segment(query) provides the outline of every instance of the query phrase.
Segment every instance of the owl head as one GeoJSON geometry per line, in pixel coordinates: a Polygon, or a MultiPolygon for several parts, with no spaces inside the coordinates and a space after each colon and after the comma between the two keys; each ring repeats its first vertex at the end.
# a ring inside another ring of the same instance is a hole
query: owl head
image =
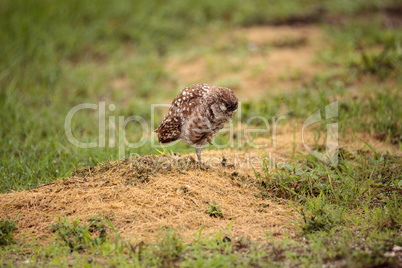
{"type": "Polygon", "coordinates": [[[227,120],[235,114],[237,110],[238,106],[238,100],[236,96],[230,89],[226,88],[219,88],[218,92],[217,90],[217,95],[215,99],[215,102],[211,105],[211,109],[213,113],[215,118],[220,119],[227,120]]]}

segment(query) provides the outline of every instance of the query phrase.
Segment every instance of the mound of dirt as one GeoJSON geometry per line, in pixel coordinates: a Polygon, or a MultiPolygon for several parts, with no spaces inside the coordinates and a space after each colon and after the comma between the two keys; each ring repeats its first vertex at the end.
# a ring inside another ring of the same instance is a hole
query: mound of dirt
{"type": "Polygon", "coordinates": [[[207,157],[214,155],[215,161],[202,168],[197,167],[193,156],[145,156],[104,163],[98,166],[75,171],[71,176],[27,191],[14,192],[0,195],[0,219],[7,217],[13,218],[18,216],[19,234],[46,240],[52,237],[51,226],[60,217],[65,215],[71,220],[78,218],[84,222],[90,217],[100,215],[108,218],[123,237],[148,241],[153,239],[160,228],[169,227],[177,231],[187,241],[192,240],[203,224],[203,236],[208,236],[220,231],[226,232],[232,219],[231,237],[246,236],[253,240],[265,240],[264,231],[279,238],[286,233],[291,234],[295,232],[299,217],[289,206],[264,198],[256,184],[252,167],[243,160],[247,155],[228,151],[212,152],[205,151],[207,157]],[[210,207],[209,203],[216,203],[223,212],[222,217],[212,217],[205,211],[210,207]],[[236,164],[236,157],[242,161],[236,164]],[[223,153],[224,157],[215,157],[223,153]]]}

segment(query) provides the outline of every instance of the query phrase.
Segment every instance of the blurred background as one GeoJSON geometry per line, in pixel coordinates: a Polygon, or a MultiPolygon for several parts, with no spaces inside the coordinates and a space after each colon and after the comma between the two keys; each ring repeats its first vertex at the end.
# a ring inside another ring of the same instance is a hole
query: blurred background
{"type": "MultiPolygon", "coordinates": [[[[1,139],[0,172],[0,192],[30,188],[57,178],[67,176],[76,168],[119,158],[118,148],[99,148],[83,149],[75,147],[67,140],[64,130],[64,121],[67,114],[74,106],[84,103],[115,105],[115,111],[106,110],[106,134],[110,128],[108,117],[140,115],[150,124],[153,118],[159,124],[165,110],[161,109],[151,119],[151,104],[170,103],[179,90],[193,83],[210,83],[232,88],[242,101],[241,123],[254,115],[262,115],[268,118],[285,115],[290,119],[286,123],[302,122],[312,113],[335,100],[340,100],[339,123],[341,138],[351,135],[368,135],[400,152],[402,136],[401,125],[401,44],[402,6],[400,1],[385,0],[329,1],[306,0],[270,1],[241,1],[223,0],[179,1],[117,0],[112,2],[95,0],[47,1],[2,0],[0,4],[0,131],[1,139]]],[[[78,112],[73,121],[73,134],[80,141],[98,141],[98,111],[88,109],[78,112]]],[[[127,141],[136,142],[143,135],[141,125],[134,122],[126,126],[127,141]]],[[[148,143],[137,149],[126,148],[126,154],[153,154],[158,152],[148,143]]],[[[194,152],[187,144],[179,143],[173,149],[178,152],[194,152]]],[[[225,140],[228,136],[222,135],[218,139],[225,140]]],[[[318,132],[325,128],[325,121],[318,132]]]]}

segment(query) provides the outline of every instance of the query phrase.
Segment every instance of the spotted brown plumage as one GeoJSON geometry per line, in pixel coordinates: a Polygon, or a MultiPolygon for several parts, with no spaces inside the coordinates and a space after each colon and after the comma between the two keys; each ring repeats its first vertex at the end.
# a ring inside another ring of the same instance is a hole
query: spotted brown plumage
{"type": "Polygon", "coordinates": [[[228,88],[205,84],[195,84],[180,91],[173,101],[171,106],[167,114],[160,125],[155,131],[158,135],[158,139],[160,143],[168,143],[180,139],[191,145],[195,145],[198,159],[201,163],[201,147],[207,143],[211,143],[212,138],[223,128],[225,123],[236,113],[238,105],[238,100],[235,94],[228,88]]]}

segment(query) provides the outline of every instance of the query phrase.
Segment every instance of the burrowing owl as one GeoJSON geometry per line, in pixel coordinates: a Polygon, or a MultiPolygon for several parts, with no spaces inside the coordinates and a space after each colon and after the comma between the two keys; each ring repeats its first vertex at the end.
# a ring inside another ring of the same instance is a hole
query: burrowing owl
{"type": "Polygon", "coordinates": [[[191,145],[195,145],[197,157],[201,164],[201,147],[207,143],[211,143],[212,138],[221,130],[226,122],[236,113],[238,106],[238,100],[236,96],[230,89],[207,84],[195,84],[180,91],[173,101],[168,113],[164,118],[160,126],[155,131],[158,135],[158,139],[160,143],[168,143],[180,139],[191,145]]]}

